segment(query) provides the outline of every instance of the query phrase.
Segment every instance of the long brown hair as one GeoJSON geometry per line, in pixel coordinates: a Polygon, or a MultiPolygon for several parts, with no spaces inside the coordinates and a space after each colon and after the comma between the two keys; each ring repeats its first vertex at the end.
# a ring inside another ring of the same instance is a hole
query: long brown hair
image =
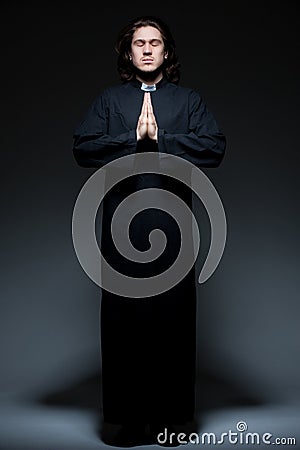
{"type": "Polygon", "coordinates": [[[137,29],[144,26],[151,26],[157,28],[160,32],[163,39],[165,50],[168,55],[163,64],[162,70],[167,80],[173,83],[178,83],[180,78],[180,65],[175,49],[176,48],[174,39],[169,28],[160,18],[153,16],[142,16],[132,20],[132,21],[121,30],[115,44],[115,49],[118,54],[117,67],[121,80],[124,82],[131,80],[134,76],[134,67],[129,57],[129,53],[131,49],[131,44],[133,35],[136,30],[137,29]]]}

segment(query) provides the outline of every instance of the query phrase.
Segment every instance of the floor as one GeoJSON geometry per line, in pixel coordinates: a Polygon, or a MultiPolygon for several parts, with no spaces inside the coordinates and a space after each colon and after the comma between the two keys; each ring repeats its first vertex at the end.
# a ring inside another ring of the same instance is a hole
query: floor
{"type": "MultiPolygon", "coordinates": [[[[103,448],[114,448],[103,442],[101,430],[101,415],[98,386],[94,380],[89,380],[74,388],[35,399],[7,395],[3,396],[0,406],[0,450],[99,450],[103,448]]],[[[300,403],[296,401],[273,403],[263,403],[256,400],[231,398],[219,395],[218,391],[214,391],[215,397],[211,396],[210,404],[203,396],[202,408],[198,408],[197,418],[199,423],[196,433],[178,437],[188,447],[215,448],[219,447],[223,450],[249,448],[253,449],[268,448],[270,444],[263,443],[263,435],[272,444],[282,448],[300,449],[300,403]],[[275,443],[276,438],[283,438],[279,444],[275,443]],[[215,402],[216,398],[223,400],[215,402]],[[204,433],[213,433],[208,436],[204,433]]],[[[160,440],[178,439],[177,435],[171,438],[163,435],[160,440]]],[[[138,448],[150,449],[159,445],[145,445],[138,448]]]]}

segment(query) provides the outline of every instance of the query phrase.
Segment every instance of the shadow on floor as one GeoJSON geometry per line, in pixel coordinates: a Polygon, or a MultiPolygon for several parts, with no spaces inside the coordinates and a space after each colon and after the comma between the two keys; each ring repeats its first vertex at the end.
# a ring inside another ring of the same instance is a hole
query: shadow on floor
{"type": "MultiPolygon", "coordinates": [[[[118,425],[104,423],[102,415],[101,372],[90,376],[70,386],[66,389],[49,393],[38,399],[38,403],[44,406],[49,406],[85,409],[91,410],[95,413],[97,425],[95,431],[98,438],[105,443],[110,445],[119,429],[118,425]]],[[[201,417],[205,415],[205,412],[214,409],[220,409],[237,406],[258,406],[262,405],[266,402],[252,395],[247,395],[239,386],[231,384],[211,374],[202,373],[198,375],[196,386],[196,401],[195,420],[180,427],[180,431],[187,433],[196,432],[201,429],[201,417]]]]}
{"type": "Polygon", "coordinates": [[[36,401],[44,406],[73,407],[81,409],[89,409],[99,413],[101,412],[101,404],[102,400],[101,387],[101,374],[99,373],[85,378],[71,385],[67,388],[52,392],[50,392],[41,397],[36,401]]]}
{"type": "Polygon", "coordinates": [[[246,392],[244,386],[242,387],[235,383],[231,383],[227,380],[221,378],[213,374],[203,373],[198,374],[196,386],[196,414],[201,417],[205,412],[214,409],[219,409],[240,406],[260,406],[267,403],[266,399],[254,392],[246,392]]]}

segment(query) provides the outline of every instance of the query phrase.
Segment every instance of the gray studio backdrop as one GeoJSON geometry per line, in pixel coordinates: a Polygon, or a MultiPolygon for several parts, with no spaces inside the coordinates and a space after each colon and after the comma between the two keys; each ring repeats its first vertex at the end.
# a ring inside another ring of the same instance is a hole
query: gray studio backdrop
{"type": "MultiPolygon", "coordinates": [[[[297,58],[297,35],[299,11],[297,2],[237,2],[200,3],[200,15],[185,4],[172,9],[167,4],[152,11],[168,22],[176,38],[182,69],[182,84],[199,90],[228,139],[227,153],[220,168],[205,170],[221,196],[228,220],[228,238],[223,258],[214,275],[199,288],[198,317],[198,370],[200,380],[214,386],[213,391],[230,398],[235,396],[259,402],[278,400],[294,401],[299,398],[300,379],[299,342],[299,169],[298,128],[299,70],[297,58]]],[[[93,5],[57,7],[46,2],[44,7],[13,3],[2,7],[7,79],[4,85],[5,114],[3,120],[2,149],[1,288],[1,373],[0,384],[3,397],[41,398],[72,389],[88,380],[101,378],[99,331],[100,290],[81,269],[72,246],[71,229],[72,210],[81,187],[94,170],[77,167],[72,154],[72,134],[94,97],[106,87],[118,81],[113,43],[120,28],[132,17],[150,12],[140,7],[124,6],[117,10],[111,6],[95,9],[93,5]]],[[[201,409],[201,394],[198,400],[201,409]]]]}

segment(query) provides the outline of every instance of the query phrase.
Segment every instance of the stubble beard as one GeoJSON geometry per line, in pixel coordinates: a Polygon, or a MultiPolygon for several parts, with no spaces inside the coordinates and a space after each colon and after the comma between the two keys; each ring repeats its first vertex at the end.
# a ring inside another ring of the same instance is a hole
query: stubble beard
{"type": "Polygon", "coordinates": [[[135,75],[140,78],[144,80],[149,84],[153,83],[153,82],[159,75],[161,72],[163,75],[163,70],[164,64],[161,64],[158,68],[150,71],[145,71],[135,68],[135,75]]]}

